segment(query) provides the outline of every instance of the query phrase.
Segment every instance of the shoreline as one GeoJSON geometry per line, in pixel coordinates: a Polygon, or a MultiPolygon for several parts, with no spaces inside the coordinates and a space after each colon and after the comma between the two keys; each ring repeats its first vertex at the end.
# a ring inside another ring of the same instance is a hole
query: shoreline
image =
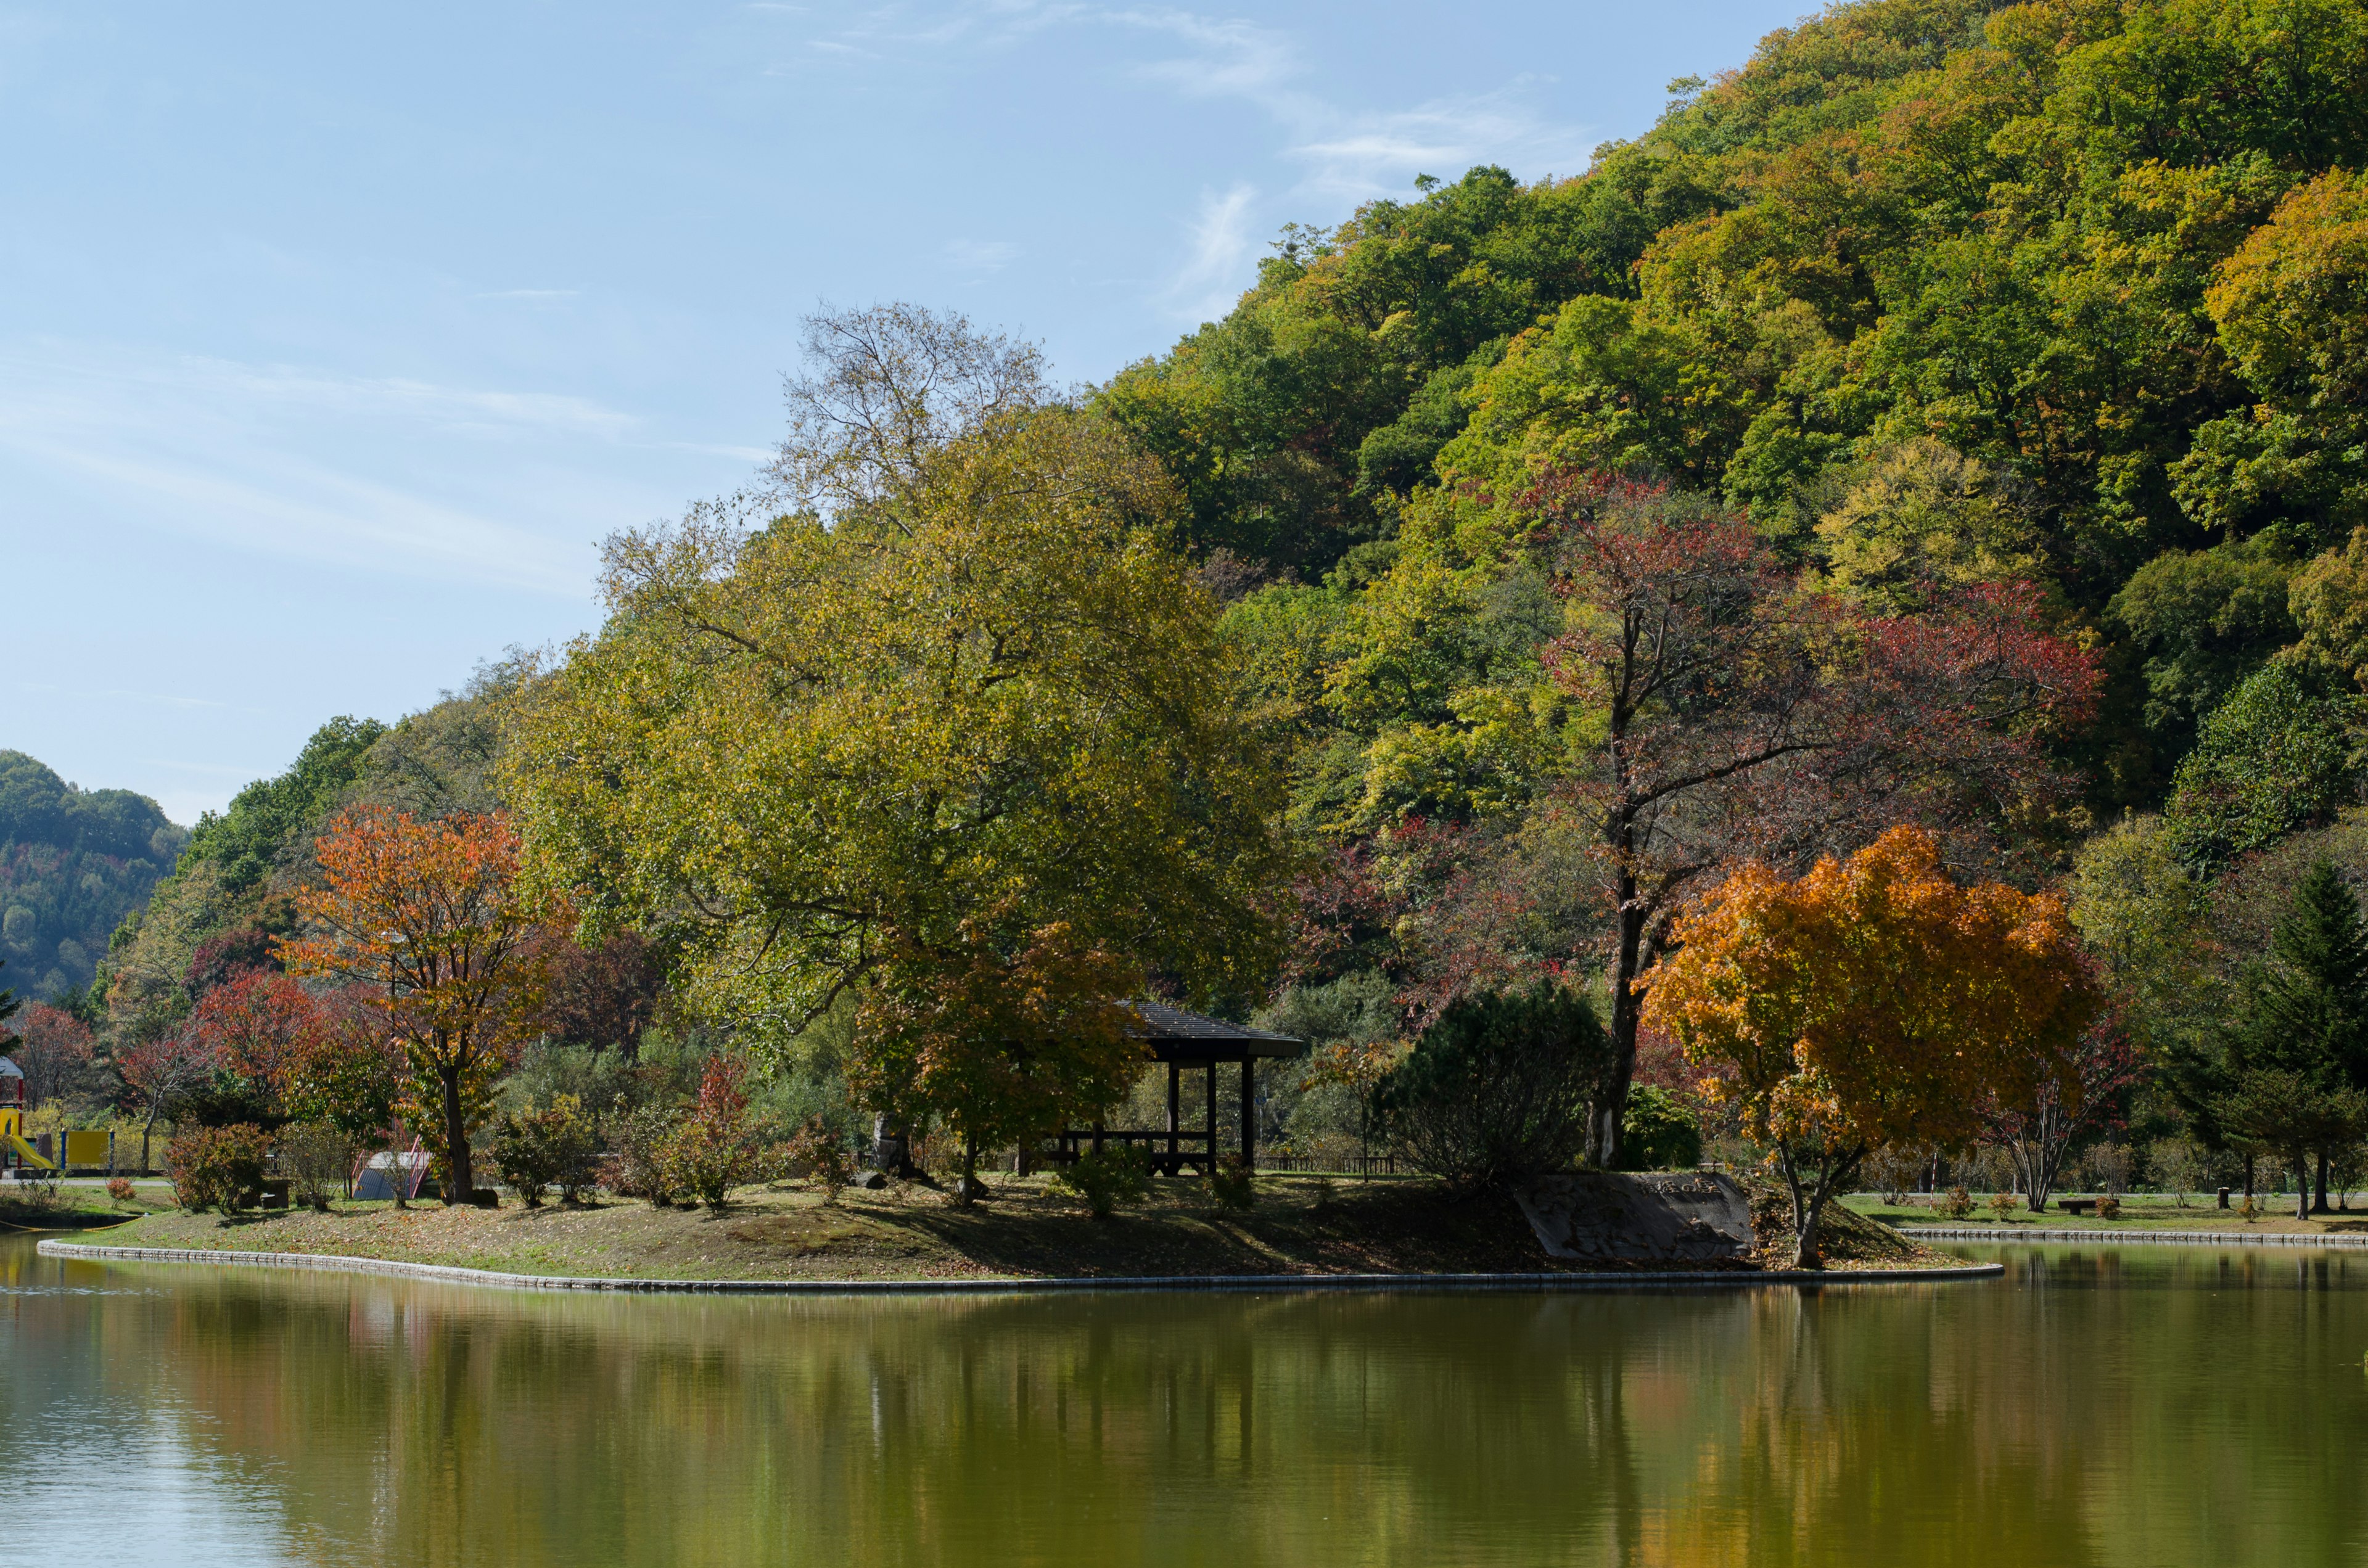
{"type": "Polygon", "coordinates": [[[2340,1250],[2368,1249],[2368,1234],[2278,1232],[2138,1230],[2118,1231],[2068,1227],[2034,1227],[2009,1232],[1998,1227],[1924,1226],[1895,1226],[1898,1233],[1928,1241],[1968,1242],[1998,1245],[2033,1242],[2102,1242],[2112,1244],[2160,1244],[2199,1246],[2287,1246],[2340,1250]]]}
{"type": "Polygon", "coordinates": [[[2005,1267],[1995,1263],[1919,1269],[1725,1270],[1655,1273],[1447,1273],[1056,1277],[931,1279],[666,1279],[534,1275],[336,1255],[118,1246],[43,1239],[36,1247],[40,1256],[76,1261],[153,1262],[304,1269],[419,1278],[498,1289],[662,1294],[828,1295],[983,1294],[1094,1291],[1264,1292],[1325,1290],[1380,1292],[1710,1289],[1964,1281],[2001,1277],[2005,1267]]]}

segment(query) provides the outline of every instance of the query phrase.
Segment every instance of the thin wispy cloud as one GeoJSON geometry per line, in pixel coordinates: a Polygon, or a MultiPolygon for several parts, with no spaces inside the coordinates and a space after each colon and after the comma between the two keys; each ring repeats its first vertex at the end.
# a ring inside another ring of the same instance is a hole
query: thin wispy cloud
{"type": "Polygon", "coordinates": [[[1143,56],[1111,62],[1121,74],[1193,101],[1234,101],[1251,106],[1274,130],[1272,155],[1296,176],[1261,195],[1245,185],[1202,201],[1186,227],[1190,249],[1156,286],[1156,303],[1178,314],[1202,320],[1252,280],[1253,230],[1291,218],[1322,217],[1383,195],[1406,193],[1417,174],[1452,177],[1474,164],[1500,163],[1526,178],[1583,171],[1600,137],[1591,126],[1558,119],[1543,106],[1546,79],[1524,76],[1491,90],[1383,110],[1344,104],[1315,87],[1310,49],[1298,36],[1265,23],[1173,7],[982,0],[942,9],[888,4],[842,17],[807,40],[817,50],[910,62],[950,60],[946,46],[958,45],[969,60],[1054,28],[1094,28],[1139,42],[1121,46],[1143,56]]]}
{"type": "Polygon", "coordinates": [[[1161,301],[1174,315],[1193,323],[1219,318],[1228,310],[1241,289],[1240,279],[1255,246],[1250,220],[1257,191],[1248,185],[1237,185],[1224,193],[1204,193],[1189,231],[1189,246],[1183,262],[1167,280],[1161,301]]]}
{"type": "Polygon", "coordinates": [[[988,274],[1001,270],[1023,256],[1022,248],[1015,243],[1005,241],[980,241],[960,237],[948,243],[945,253],[948,263],[956,270],[974,274],[988,274]]]}
{"type": "Polygon", "coordinates": [[[542,393],[443,386],[398,378],[362,378],[196,358],[148,360],[128,353],[58,347],[46,353],[0,356],[0,446],[21,470],[126,497],[158,526],[268,557],[581,598],[589,587],[591,525],[577,523],[558,538],[455,496],[434,494],[367,466],[378,438],[407,429],[406,440],[514,444],[523,462],[541,454],[631,441],[641,422],[586,399],[542,393]],[[359,460],[339,463],[338,449],[360,449],[359,460]]]}

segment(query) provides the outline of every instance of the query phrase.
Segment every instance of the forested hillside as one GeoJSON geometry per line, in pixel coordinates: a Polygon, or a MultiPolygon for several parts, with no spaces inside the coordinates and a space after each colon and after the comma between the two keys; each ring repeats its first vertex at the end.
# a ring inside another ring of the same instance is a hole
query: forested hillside
{"type": "Polygon", "coordinates": [[[185,835],[151,799],[120,789],[85,791],[64,782],[55,772],[22,752],[0,752],[0,949],[23,994],[42,999],[89,985],[113,930],[126,915],[142,906],[161,876],[171,868],[185,835]]]}
{"type": "Polygon", "coordinates": [[[2099,720],[2066,744],[2099,812],[2159,801],[2203,710],[2289,643],[2345,683],[2362,659],[2351,608],[2362,562],[2338,553],[2368,514],[2368,11],[2348,0],[1873,1],[1770,35],[1740,71],[1687,83],[1650,134],[1603,149],[1583,177],[1529,185],[1483,167],[1407,202],[1376,201],[1334,232],[1293,231],[1233,313],[1113,381],[1105,403],[1161,454],[1190,496],[1196,542],[1228,553],[1221,581],[1325,583],[1321,596],[1244,606],[1236,624],[1272,663],[1304,662],[1326,744],[1302,769],[1310,824],[1351,832],[1382,813],[1467,815],[1484,806],[1451,782],[1394,782],[1387,758],[1485,746],[1524,637],[1517,556],[1492,520],[1542,462],[1652,472],[1738,508],[1786,558],[1882,596],[1920,573],[1960,581],[2031,574],[2045,586],[2062,621],[2107,653],[2109,682],[2099,720]],[[1437,673],[1421,705],[1372,701],[1357,672],[1412,615],[1437,673]]]}

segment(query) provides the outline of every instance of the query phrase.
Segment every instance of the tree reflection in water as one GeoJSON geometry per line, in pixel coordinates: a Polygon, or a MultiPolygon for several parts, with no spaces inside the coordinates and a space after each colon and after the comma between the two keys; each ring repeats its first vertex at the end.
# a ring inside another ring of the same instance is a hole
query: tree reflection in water
{"type": "MultiPolygon", "coordinates": [[[[48,1469],[98,1463],[132,1431],[168,1431],[181,1468],[270,1523],[288,1561],[448,1563],[2125,1563],[2334,1561],[2368,1524],[2368,1502],[2344,1483],[2368,1415],[2368,1271],[2340,1256],[2034,1251],[2001,1284],[1730,1293],[700,1299],[492,1292],[338,1276],[58,1264],[0,1248],[9,1342],[0,1381],[12,1431],[64,1432],[60,1449],[13,1442],[0,1460],[13,1494],[48,1469]]],[[[78,1494],[32,1485],[11,1527],[25,1540],[91,1539],[92,1520],[41,1519],[78,1494]]],[[[109,1556],[201,1561],[164,1542],[122,1541],[109,1556]]],[[[132,1494],[156,1478],[129,1470],[113,1481],[132,1494]]]]}

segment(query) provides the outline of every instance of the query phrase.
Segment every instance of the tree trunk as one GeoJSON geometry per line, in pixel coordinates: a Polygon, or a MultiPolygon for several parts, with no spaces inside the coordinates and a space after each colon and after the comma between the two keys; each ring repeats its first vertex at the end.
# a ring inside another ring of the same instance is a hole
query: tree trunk
{"type": "Polygon", "coordinates": [[[1622,1126],[1635,1063],[1641,1000],[1634,988],[1644,949],[1645,915],[1636,905],[1638,891],[1633,877],[1623,871],[1619,880],[1618,937],[1610,967],[1611,1065],[1588,1130],[1586,1156],[1598,1169],[1613,1169],[1619,1157],[1622,1126]]]}
{"type": "Polygon", "coordinates": [[[143,1124],[141,1171],[143,1176],[150,1173],[151,1133],[161,1108],[161,1096],[150,1107],[146,1120],[143,1124]]]}
{"type": "Polygon", "coordinates": [[[969,1207],[974,1200],[977,1189],[977,1165],[978,1153],[975,1138],[965,1136],[962,1146],[962,1173],[956,1197],[957,1206],[969,1207]]]}
{"type": "Polygon", "coordinates": [[[461,1096],[459,1068],[438,1069],[447,1142],[447,1183],[441,1200],[448,1206],[470,1203],[473,1188],[472,1161],[461,1096]]]}
{"type": "Polygon", "coordinates": [[[2248,1153],[2244,1157],[2243,1169],[2243,1195],[2248,1199],[2254,1199],[2256,1192],[2256,1155],[2248,1153]]]}
{"type": "Polygon", "coordinates": [[[2329,1171],[2329,1157],[2326,1152],[2322,1151],[2317,1153],[2316,1165],[2315,1191],[2312,1211],[2322,1214],[2328,1211],[2328,1188],[2329,1171]]]}
{"type": "Polygon", "coordinates": [[[2296,1218],[2306,1222],[2310,1214],[2311,1194],[2311,1176],[2306,1152],[2296,1150],[2293,1161],[2296,1177],[2296,1218]]]}

